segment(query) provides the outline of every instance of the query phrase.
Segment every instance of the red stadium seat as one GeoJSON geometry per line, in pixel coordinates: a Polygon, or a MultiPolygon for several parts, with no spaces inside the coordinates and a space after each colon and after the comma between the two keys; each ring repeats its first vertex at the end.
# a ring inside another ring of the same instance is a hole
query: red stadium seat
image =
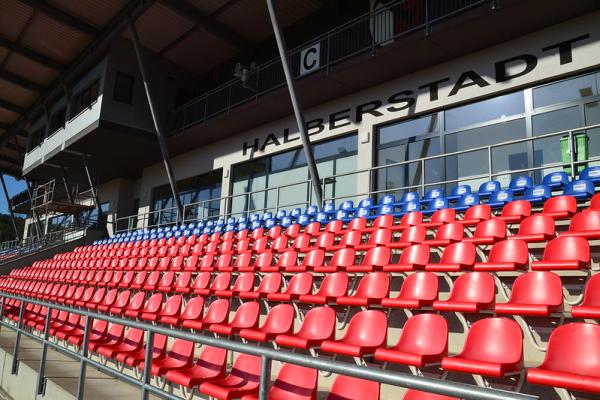
{"type": "Polygon", "coordinates": [[[262,279],[257,289],[253,291],[241,292],[237,296],[243,299],[256,299],[265,298],[269,295],[267,294],[278,293],[280,290],[283,279],[280,273],[277,272],[268,274],[262,279]]]}
{"type": "Polygon", "coordinates": [[[164,375],[169,371],[174,371],[180,369],[189,368],[193,363],[193,359],[195,343],[193,342],[181,339],[176,339],[173,344],[171,350],[166,354],[164,358],[152,359],[151,372],[154,375],[160,376],[164,375]]]}
{"type": "MultiPolygon", "coordinates": [[[[271,400],[317,400],[317,384],[318,370],[291,364],[284,364],[279,372],[278,376],[271,386],[266,397],[271,400]]],[[[258,400],[257,394],[251,394],[245,395],[240,400],[258,400]]]]}
{"type": "Polygon", "coordinates": [[[230,286],[231,282],[232,274],[227,272],[223,273],[219,273],[213,280],[208,288],[205,285],[210,278],[210,274],[208,275],[204,275],[198,274],[192,288],[194,294],[205,296],[215,293],[217,291],[221,291],[228,290],[230,286]],[[197,284],[198,279],[201,279],[201,282],[197,284]]]}
{"type": "Polygon", "coordinates": [[[103,355],[108,358],[115,358],[119,353],[124,354],[132,352],[136,352],[143,348],[144,331],[136,328],[130,328],[123,340],[117,343],[99,345],[96,350],[97,353],[103,355]]]}
{"type": "Polygon", "coordinates": [[[423,392],[411,389],[404,394],[403,400],[461,400],[456,398],[427,392],[423,392]]]}
{"type": "Polygon", "coordinates": [[[464,219],[459,221],[461,224],[470,226],[472,225],[476,225],[481,221],[490,219],[492,216],[491,207],[487,205],[480,204],[469,207],[466,211],[464,215],[464,219]]]}
{"type": "Polygon", "coordinates": [[[552,272],[544,271],[539,271],[535,272],[529,272],[522,275],[518,276],[513,285],[508,303],[497,303],[495,306],[495,313],[501,315],[549,316],[552,312],[560,312],[563,308],[563,300],[562,283],[560,277],[552,272]]]}
{"type": "Polygon", "coordinates": [[[326,340],[321,343],[320,351],[339,354],[355,357],[362,357],[366,355],[373,354],[376,349],[380,347],[385,346],[387,334],[387,317],[382,311],[376,310],[368,310],[364,311],[360,311],[351,318],[346,333],[341,339],[335,340],[326,340]]]}
{"type": "MultiPolygon", "coordinates": [[[[328,265],[315,266],[314,269],[315,272],[324,273],[331,273],[346,269],[350,266],[354,266],[356,255],[354,249],[350,248],[341,248],[335,252],[329,261],[328,265]]],[[[370,250],[373,252],[380,247],[370,250]]]]}
{"type": "Polygon", "coordinates": [[[321,304],[334,303],[338,297],[347,295],[348,287],[348,275],[344,272],[338,272],[325,275],[316,294],[307,294],[299,296],[299,302],[304,303],[321,304]]]}
{"type": "Polygon", "coordinates": [[[335,338],[336,313],[331,307],[317,307],[308,311],[298,332],[290,334],[280,334],[275,338],[275,342],[280,346],[305,349],[318,346],[324,341],[335,338]]]}
{"type": "Polygon", "coordinates": [[[532,207],[530,202],[526,200],[518,200],[507,203],[503,208],[500,216],[495,217],[495,219],[499,219],[503,221],[508,224],[513,223],[518,223],[531,215],[531,211],[532,207]]]}
{"type": "Polygon", "coordinates": [[[226,289],[214,290],[214,295],[221,298],[225,297],[228,298],[235,296],[243,292],[250,292],[254,289],[255,274],[251,272],[241,273],[243,274],[238,275],[231,289],[226,289]]]}
{"type": "Polygon", "coordinates": [[[564,388],[571,390],[600,394],[600,355],[600,325],[584,323],[571,323],[555,328],[550,337],[544,362],[538,367],[527,369],[527,381],[530,383],[564,388]]]}
{"type": "Polygon", "coordinates": [[[526,218],[520,223],[518,234],[510,236],[507,239],[514,240],[522,240],[526,242],[544,242],[549,240],[555,236],[555,223],[553,218],[549,216],[541,214],[537,214],[526,218]]]}
{"type": "Polygon", "coordinates": [[[355,230],[351,230],[344,233],[340,239],[339,243],[328,246],[325,250],[328,251],[335,251],[347,248],[352,248],[360,244],[362,237],[362,232],[355,230]]]}
{"type": "Polygon", "coordinates": [[[240,330],[239,335],[240,337],[248,340],[264,342],[274,340],[277,335],[284,334],[289,334],[293,331],[294,315],[294,307],[290,304],[281,304],[272,308],[269,312],[263,324],[260,328],[248,328],[240,330]]]}
{"type": "Polygon", "coordinates": [[[451,357],[445,357],[442,361],[442,369],[446,370],[493,377],[501,377],[509,373],[517,372],[523,369],[523,334],[517,323],[509,319],[496,317],[479,320],[473,324],[469,330],[462,350],[458,355],[451,357]]]}
{"type": "Polygon", "coordinates": [[[164,323],[171,323],[168,322],[178,318],[181,312],[182,302],[183,304],[183,299],[181,295],[175,295],[168,298],[161,310],[157,315],[153,321],[158,321],[164,323]]]}
{"type": "MultiPolygon", "coordinates": [[[[100,312],[104,312],[104,313],[108,312],[111,306],[116,302],[118,295],[118,289],[112,289],[107,291],[105,296],[103,300],[98,304],[94,307],[100,312]]],[[[69,297],[67,293],[66,297],[69,297]]]]}
{"type": "Polygon", "coordinates": [[[586,284],[582,303],[579,306],[572,306],[571,313],[574,318],[600,319],[600,274],[596,274],[589,278],[586,284]]]}
{"type": "Polygon", "coordinates": [[[381,361],[413,366],[423,368],[428,364],[441,361],[443,357],[447,356],[448,350],[448,326],[446,320],[439,315],[430,313],[416,315],[410,318],[405,324],[402,330],[400,338],[395,346],[388,348],[380,348],[376,350],[374,356],[376,360],[381,361]]]}
{"type": "Polygon", "coordinates": [[[430,247],[424,244],[415,244],[403,250],[397,263],[388,264],[383,266],[382,270],[385,272],[405,272],[425,269],[425,264],[428,264],[430,259],[430,247]]]}
{"type": "Polygon", "coordinates": [[[464,238],[462,242],[468,242],[477,245],[491,245],[506,238],[506,225],[504,221],[495,218],[493,219],[483,221],[477,224],[473,237],[464,238]]]}
{"type": "Polygon", "coordinates": [[[357,306],[367,307],[374,304],[380,303],[382,299],[388,296],[389,292],[390,278],[388,274],[383,272],[375,272],[365,275],[361,278],[355,293],[350,296],[342,296],[337,298],[336,302],[338,305],[357,306]]]}
{"type": "Polygon", "coordinates": [[[438,279],[436,275],[430,272],[418,272],[408,276],[403,282],[398,297],[392,298],[385,298],[381,300],[381,306],[388,308],[397,308],[418,309],[427,306],[431,306],[438,297],[438,279]]]}
{"type": "Polygon", "coordinates": [[[249,302],[241,304],[230,323],[212,324],[208,328],[211,332],[229,336],[240,331],[242,329],[255,328],[258,324],[260,312],[260,304],[257,302],[249,302]]]}
{"type": "Polygon", "coordinates": [[[439,227],[436,232],[435,238],[431,240],[426,240],[422,243],[432,246],[440,246],[442,247],[450,245],[452,243],[463,241],[464,231],[463,225],[459,222],[454,222],[452,223],[446,224],[439,227]]]}
{"type": "Polygon", "coordinates": [[[380,400],[380,384],[377,382],[351,377],[343,375],[339,375],[333,383],[328,395],[327,400],[380,400]]]}
{"type": "Polygon", "coordinates": [[[88,349],[95,352],[100,346],[109,346],[118,344],[123,341],[124,331],[124,326],[119,324],[112,324],[107,333],[107,334],[95,340],[90,340],[88,344],[88,349]]]}
{"type": "Polygon", "coordinates": [[[421,243],[425,240],[426,236],[426,228],[419,226],[410,226],[405,229],[402,233],[401,238],[397,241],[393,241],[386,246],[393,249],[401,249],[417,244],[421,243]]]}
{"type": "Polygon", "coordinates": [[[439,263],[430,263],[425,266],[425,270],[437,272],[456,272],[467,269],[472,269],[476,260],[476,248],[472,243],[466,242],[459,242],[457,243],[452,243],[445,248],[439,263]]]}
{"type": "Polygon", "coordinates": [[[312,291],[313,277],[311,273],[303,272],[305,273],[298,273],[293,275],[289,282],[287,287],[284,292],[280,293],[271,293],[267,294],[267,299],[270,301],[287,301],[296,300],[302,295],[308,294],[312,291]]]}
{"type": "Polygon", "coordinates": [[[220,400],[227,400],[241,397],[245,395],[255,393],[259,387],[259,379],[261,367],[261,361],[260,357],[244,354],[240,354],[234,363],[231,372],[222,378],[201,383],[199,387],[200,392],[220,400]]]}
{"type": "Polygon", "coordinates": [[[370,272],[374,270],[381,270],[384,266],[388,264],[391,256],[391,251],[390,247],[384,246],[380,246],[369,249],[361,261],[359,265],[349,265],[345,266],[346,271],[351,272],[370,272]]]}
{"type": "Polygon", "coordinates": [[[172,291],[175,288],[173,288],[175,280],[175,272],[173,271],[169,271],[162,276],[160,281],[159,281],[157,289],[162,292],[168,293],[172,291]]]}
{"type": "Polygon", "coordinates": [[[384,246],[390,243],[392,238],[392,232],[388,229],[382,228],[374,231],[370,233],[368,241],[366,243],[357,245],[355,247],[356,250],[368,250],[378,246],[384,246]]]}
{"type": "MultiPolygon", "coordinates": [[[[110,309],[110,313],[118,315],[124,314],[126,310],[130,309],[135,310],[139,310],[143,307],[145,299],[145,292],[138,292],[133,295],[127,295],[124,297],[120,297],[110,309]]],[[[131,293],[128,291],[124,291],[121,295],[124,293],[131,293]]]]}
{"type": "Polygon", "coordinates": [[[560,234],[560,236],[567,237],[582,237],[588,239],[600,239],[600,210],[588,210],[573,216],[570,223],[568,231],[560,234]]]}
{"type": "Polygon", "coordinates": [[[423,224],[423,213],[419,211],[413,211],[402,216],[399,224],[391,226],[390,229],[394,231],[404,230],[412,226],[417,226],[423,224]]]}
{"type": "Polygon", "coordinates": [[[539,261],[533,261],[530,269],[539,271],[544,270],[571,270],[588,269],[590,262],[590,248],[587,240],[581,237],[566,237],[560,236],[547,244],[544,250],[543,260],[539,261]]]}
{"type": "Polygon", "coordinates": [[[438,300],[433,302],[433,309],[440,311],[462,312],[476,313],[484,309],[490,308],[494,304],[495,298],[495,284],[493,276],[485,272],[472,272],[461,275],[457,278],[451,291],[449,299],[444,301],[438,300]]]}
{"type": "Polygon", "coordinates": [[[600,193],[596,193],[591,199],[589,209],[592,210],[600,210],[600,193]]]}
{"type": "Polygon", "coordinates": [[[181,317],[181,325],[186,328],[191,328],[199,332],[212,324],[219,324],[226,323],[229,316],[229,309],[230,305],[228,299],[220,299],[212,302],[209,306],[204,316],[202,314],[202,305],[199,301],[195,303],[192,309],[190,305],[194,299],[192,299],[188,304],[181,317]],[[196,316],[196,319],[191,317],[196,316]]]}
{"type": "Polygon", "coordinates": [[[577,202],[574,196],[558,196],[552,197],[545,201],[543,208],[542,214],[547,215],[555,219],[568,219],[577,213],[577,202]]]}
{"type": "Polygon", "coordinates": [[[529,258],[529,250],[526,242],[519,240],[504,240],[493,245],[492,249],[490,251],[487,262],[476,262],[474,266],[474,271],[514,271],[527,269],[529,258]]]}
{"type": "Polygon", "coordinates": [[[429,222],[424,222],[417,224],[426,228],[436,228],[442,225],[454,222],[456,221],[456,211],[452,208],[443,208],[434,212],[429,222]]]}
{"type": "Polygon", "coordinates": [[[200,355],[195,364],[187,368],[167,372],[166,379],[174,383],[190,388],[197,386],[206,381],[213,380],[224,376],[226,368],[226,364],[227,350],[209,346],[204,346],[200,355]]]}
{"type": "MultiPolygon", "coordinates": [[[[116,354],[115,359],[116,361],[121,362],[130,367],[138,367],[144,365],[146,351],[145,346],[136,351],[116,354]]],[[[153,338],[152,349],[152,361],[161,359],[165,357],[167,344],[167,337],[161,334],[155,334],[153,338]]]]}
{"type": "Polygon", "coordinates": [[[155,293],[147,300],[143,308],[139,310],[129,308],[125,311],[125,315],[131,317],[138,317],[142,319],[152,320],[157,313],[161,310],[162,304],[164,300],[164,294],[160,293],[155,293]]]}

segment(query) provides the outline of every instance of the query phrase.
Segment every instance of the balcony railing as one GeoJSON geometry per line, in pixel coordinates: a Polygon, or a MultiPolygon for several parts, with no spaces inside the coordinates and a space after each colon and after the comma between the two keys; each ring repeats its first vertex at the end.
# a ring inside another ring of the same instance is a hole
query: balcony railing
{"type": "MultiPolygon", "coordinates": [[[[369,53],[374,56],[381,48],[391,44],[402,36],[419,31],[429,32],[433,25],[451,17],[483,4],[495,5],[496,0],[401,0],[377,9],[348,22],[290,51],[288,56],[292,72],[296,78],[309,74],[301,74],[300,61],[302,51],[316,45],[320,46],[318,67],[311,69],[310,73],[325,71],[328,75],[332,66],[360,54],[369,53]]],[[[212,90],[171,112],[168,122],[168,131],[172,134],[182,131],[191,126],[205,122],[211,118],[224,113],[228,113],[235,107],[251,101],[257,102],[259,97],[285,85],[285,80],[280,59],[276,58],[251,70],[245,84],[239,79],[234,79],[212,90]]]]}

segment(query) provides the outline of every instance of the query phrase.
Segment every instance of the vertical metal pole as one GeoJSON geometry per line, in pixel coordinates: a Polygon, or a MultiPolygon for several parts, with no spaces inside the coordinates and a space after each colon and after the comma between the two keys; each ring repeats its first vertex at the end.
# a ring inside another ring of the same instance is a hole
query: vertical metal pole
{"type": "Polygon", "coordinates": [[[17,331],[16,335],[14,348],[13,353],[13,357],[11,369],[11,374],[16,376],[18,369],[18,351],[20,343],[21,333],[22,327],[22,323],[25,307],[25,302],[21,301],[19,313],[19,319],[17,323],[17,331]]]}
{"type": "Polygon", "coordinates": [[[575,179],[576,174],[575,171],[575,160],[574,162],[575,156],[575,149],[573,137],[573,133],[570,129],[568,132],[568,142],[570,155],[571,179],[575,179]]]}
{"type": "Polygon", "coordinates": [[[147,330],[146,335],[147,335],[147,339],[145,352],[144,367],[142,381],[143,385],[141,395],[141,400],[148,400],[148,394],[145,386],[150,382],[150,372],[152,360],[153,350],[154,333],[151,330],[147,330]]]}
{"type": "Polygon", "coordinates": [[[493,175],[492,168],[493,170],[492,155],[492,149],[490,145],[488,145],[488,177],[491,182],[493,175]]]}
{"type": "Polygon", "coordinates": [[[47,352],[48,347],[47,342],[49,338],[49,332],[51,320],[52,309],[48,306],[47,313],[45,322],[44,335],[44,340],[42,350],[38,375],[37,393],[41,395],[45,392],[45,367],[47,352]]]}
{"type": "Polygon", "coordinates": [[[259,400],[267,400],[269,390],[270,378],[270,374],[271,360],[267,356],[263,355],[261,358],[260,387],[259,385],[259,400]]]}
{"type": "Polygon", "coordinates": [[[5,181],[4,176],[4,174],[0,174],[0,178],[7,203],[7,206],[10,213],[11,219],[16,236],[19,241],[20,241],[21,237],[16,222],[13,209],[5,181]]]}
{"type": "Polygon", "coordinates": [[[92,324],[92,318],[89,316],[85,316],[86,319],[84,329],[84,333],[82,347],[82,357],[80,363],[80,370],[78,384],[77,395],[76,400],[82,400],[84,397],[84,392],[86,372],[86,360],[88,356],[88,344],[89,334],[92,324]]]}
{"type": "Polygon", "coordinates": [[[319,207],[323,206],[323,199],[318,171],[308,136],[303,110],[301,106],[296,92],[294,80],[288,63],[286,46],[285,41],[278,22],[273,2],[273,0],[266,0],[273,29],[278,48],[281,61],[285,76],[288,89],[301,138],[304,151],[312,182],[319,207]]]}
{"type": "Polygon", "coordinates": [[[36,235],[39,239],[42,236],[41,223],[38,215],[34,208],[34,201],[32,193],[31,185],[28,179],[25,179],[25,181],[31,206],[32,213],[36,227],[36,235]]]}
{"type": "Polygon", "coordinates": [[[426,195],[425,194],[425,172],[424,174],[425,163],[424,159],[421,159],[421,184],[422,196],[426,195]]]}
{"type": "Polygon", "coordinates": [[[82,155],[82,159],[83,161],[84,167],[90,188],[90,191],[98,212],[98,218],[100,221],[103,215],[103,214],[98,196],[97,195],[90,171],[89,166],[86,155],[82,155]]]}
{"type": "Polygon", "coordinates": [[[156,132],[166,172],[177,209],[182,216],[182,204],[178,194],[178,189],[171,166],[169,153],[162,128],[157,114],[157,110],[153,100],[151,89],[147,75],[142,52],[137,31],[133,20],[129,20],[129,26],[132,36],[135,51],[141,76],[143,81],[147,99],[151,115],[156,132]]]}

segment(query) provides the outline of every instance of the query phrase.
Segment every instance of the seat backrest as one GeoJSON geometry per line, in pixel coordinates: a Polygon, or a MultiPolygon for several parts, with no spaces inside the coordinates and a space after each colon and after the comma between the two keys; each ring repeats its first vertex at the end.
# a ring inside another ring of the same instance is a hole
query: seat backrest
{"type": "MultiPolygon", "coordinates": [[[[278,261],[277,264],[279,267],[284,268],[292,267],[297,265],[298,254],[297,252],[292,250],[293,251],[288,251],[284,253],[280,256],[278,261]]],[[[309,255],[308,254],[305,258],[309,257],[309,255]]]]}
{"type": "Polygon", "coordinates": [[[594,194],[594,183],[588,180],[579,179],[581,180],[574,180],[567,184],[564,191],[564,195],[572,195],[584,193],[585,194],[591,196],[594,194]]]}
{"type": "Polygon", "coordinates": [[[372,272],[362,277],[354,295],[356,297],[361,297],[379,299],[386,297],[389,293],[390,278],[388,274],[383,272],[372,272]]]}
{"type": "Polygon", "coordinates": [[[243,292],[252,291],[254,287],[255,274],[251,272],[246,272],[248,273],[243,273],[238,276],[232,288],[233,291],[238,292],[243,292]]]}
{"type": "Polygon", "coordinates": [[[490,206],[483,204],[479,204],[471,207],[467,209],[464,215],[464,220],[485,220],[490,219],[492,215],[490,206]]]}
{"type": "Polygon", "coordinates": [[[386,315],[384,312],[377,310],[367,310],[356,313],[351,319],[346,332],[342,341],[352,344],[357,345],[380,346],[384,345],[387,337],[387,326],[388,324],[386,315]]]}
{"type": "Polygon", "coordinates": [[[540,368],[571,374],[575,374],[600,378],[600,358],[596,356],[600,351],[600,325],[587,323],[571,323],[554,328],[549,340],[546,356],[540,368]]]}
{"type": "Polygon", "coordinates": [[[317,295],[322,296],[328,296],[336,297],[343,296],[347,293],[348,287],[348,275],[344,272],[335,272],[337,273],[329,274],[325,275],[325,276],[317,293],[317,295]]]}
{"type": "Polygon", "coordinates": [[[323,265],[325,257],[325,252],[321,249],[315,249],[307,253],[302,262],[303,267],[312,268],[319,267],[323,265]]]}
{"type": "Polygon", "coordinates": [[[549,216],[541,214],[537,214],[526,218],[522,221],[519,227],[518,235],[542,234],[551,236],[555,234],[555,223],[553,218],[549,216]]]}
{"type": "Polygon", "coordinates": [[[403,282],[398,297],[402,299],[411,299],[432,301],[438,298],[438,289],[439,285],[437,276],[433,273],[429,272],[418,272],[408,276],[403,282]]]}
{"type": "Polygon", "coordinates": [[[321,339],[323,340],[333,338],[335,333],[336,317],[335,310],[330,307],[325,306],[321,307],[313,308],[308,311],[300,328],[296,335],[306,338],[317,339],[321,339]]]}
{"type": "Polygon", "coordinates": [[[472,193],[467,193],[459,198],[457,202],[457,206],[460,207],[469,207],[480,204],[480,199],[479,195],[472,193]]]}
{"type": "Polygon", "coordinates": [[[203,321],[207,323],[222,323],[226,322],[229,316],[229,312],[230,304],[227,299],[218,299],[210,304],[204,316],[203,321]]]}
{"type": "Polygon", "coordinates": [[[412,211],[402,216],[400,223],[400,225],[405,226],[415,226],[421,224],[423,221],[423,215],[421,211],[412,211]]]}
{"type": "Polygon", "coordinates": [[[267,332],[278,333],[286,333],[293,329],[293,326],[295,315],[294,307],[290,304],[279,304],[271,309],[268,314],[261,329],[267,332]]]}
{"type": "Polygon", "coordinates": [[[266,275],[261,281],[257,289],[257,292],[264,293],[272,293],[279,292],[281,285],[282,281],[282,277],[281,273],[276,272],[272,273],[266,275]]]}
{"type": "Polygon", "coordinates": [[[535,271],[533,272],[528,272],[517,277],[512,288],[510,296],[509,303],[520,304],[547,305],[557,307],[562,306],[563,302],[563,295],[561,278],[554,273],[547,271],[535,271]]]}
{"type": "Polygon", "coordinates": [[[245,378],[246,380],[251,381],[258,382],[261,366],[261,358],[257,356],[253,356],[245,353],[241,353],[234,362],[233,367],[231,371],[231,375],[245,378]]]}
{"type": "Polygon", "coordinates": [[[432,393],[427,392],[423,392],[411,389],[404,394],[403,400],[460,400],[460,399],[432,393]]]}
{"type": "Polygon", "coordinates": [[[428,245],[422,244],[414,244],[404,249],[399,259],[398,263],[403,265],[410,264],[417,266],[423,266],[429,263],[430,257],[430,249],[428,245]]]}
{"type": "Polygon", "coordinates": [[[179,361],[187,360],[185,361],[191,361],[193,357],[195,347],[195,343],[191,341],[180,339],[176,339],[173,343],[172,347],[168,354],[169,357],[176,359],[179,361]]]}
{"type": "Polygon", "coordinates": [[[591,199],[589,208],[592,210],[600,210],[600,193],[596,193],[591,199]]]}
{"type": "Polygon", "coordinates": [[[514,190],[517,189],[529,188],[533,186],[533,181],[531,177],[527,176],[521,176],[514,178],[510,181],[509,186],[509,188],[514,190]]]}
{"type": "Polygon", "coordinates": [[[455,197],[458,196],[464,196],[468,194],[471,194],[472,190],[471,186],[469,185],[464,184],[460,185],[454,186],[451,192],[451,196],[455,197]]]}
{"type": "MultiPolygon", "coordinates": [[[[443,208],[434,212],[434,213],[431,218],[431,222],[446,224],[449,223],[454,222],[456,218],[456,212],[453,208],[443,208]]],[[[447,203],[446,206],[447,207],[447,203]]]]}
{"type": "Polygon", "coordinates": [[[600,210],[589,210],[584,212],[575,214],[572,218],[569,227],[569,232],[577,232],[596,231],[600,231],[600,210]]]}
{"type": "Polygon", "coordinates": [[[436,354],[447,354],[448,348],[448,324],[444,317],[438,314],[428,313],[416,315],[408,319],[402,330],[400,338],[395,348],[400,351],[410,352],[423,355],[436,354]]]}
{"type": "Polygon", "coordinates": [[[212,290],[225,290],[229,288],[231,281],[232,274],[228,272],[224,272],[217,275],[212,282],[210,286],[211,291],[212,290]]]}
{"type": "Polygon", "coordinates": [[[493,276],[486,272],[469,272],[458,277],[455,282],[450,295],[450,301],[482,303],[486,304],[494,302],[495,296],[495,284],[493,276]]]}
{"type": "Polygon", "coordinates": [[[167,299],[163,308],[161,312],[164,315],[178,315],[181,309],[181,307],[183,300],[181,295],[174,295],[167,299]]]}
{"type": "Polygon", "coordinates": [[[391,256],[391,248],[384,246],[380,246],[368,250],[361,262],[361,265],[372,266],[377,266],[381,267],[388,264],[391,256]]]}
{"type": "Polygon", "coordinates": [[[416,212],[420,210],[420,203],[417,199],[413,201],[408,201],[402,205],[401,209],[401,213],[405,213],[403,214],[409,213],[416,212]]]}
{"type": "Polygon", "coordinates": [[[529,250],[526,242],[519,240],[505,240],[494,244],[489,254],[488,259],[489,263],[501,263],[505,262],[514,263],[520,268],[526,267],[529,260],[529,250]]]}
{"type": "Polygon", "coordinates": [[[490,180],[492,181],[485,182],[480,185],[478,189],[478,193],[482,193],[486,194],[490,193],[495,192],[501,189],[501,185],[499,181],[495,180],[490,180]]]}
{"type": "Polygon", "coordinates": [[[474,264],[476,259],[476,250],[475,246],[471,243],[465,242],[456,242],[458,243],[453,243],[447,246],[442,255],[440,263],[456,264],[465,265],[469,266],[474,264]]]}
{"type": "Polygon", "coordinates": [[[164,298],[164,297],[163,293],[155,293],[148,299],[144,308],[145,313],[146,312],[156,312],[161,308],[164,298]]]}
{"type": "MultiPolygon", "coordinates": [[[[336,251],[329,262],[329,266],[334,266],[343,267],[353,265],[355,261],[355,250],[351,248],[344,248],[336,251]]],[[[357,231],[352,231],[355,232],[357,231]]]]}
{"type": "Polygon", "coordinates": [[[196,363],[200,367],[206,370],[210,371],[216,375],[224,374],[226,368],[227,350],[225,349],[206,345],[202,347],[202,351],[196,363]]]}
{"type": "Polygon", "coordinates": [[[458,222],[451,222],[453,223],[444,224],[438,228],[435,236],[436,240],[442,240],[459,241],[463,239],[464,233],[464,228],[462,224],[458,222]]]}
{"type": "Polygon", "coordinates": [[[138,310],[142,308],[144,304],[145,298],[145,292],[141,291],[136,293],[136,294],[132,296],[131,300],[127,306],[128,311],[129,310],[138,310]]]}
{"type": "Polygon", "coordinates": [[[590,307],[600,307],[600,274],[596,274],[589,278],[585,286],[583,300],[581,305],[590,307]]]}
{"type": "Polygon", "coordinates": [[[497,219],[491,219],[479,222],[475,230],[474,237],[478,238],[483,237],[492,237],[496,239],[501,239],[505,238],[506,234],[506,224],[504,221],[497,219]]]}
{"type": "Polygon", "coordinates": [[[577,202],[575,198],[571,196],[555,196],[545,201],[543,208],[543,213],[562,212],[567,212],[571,215],[577,213],[577,202]]]}
{"type": "Polygon", "coordinates": [[[343,375],[339,375],[333,383],[328,396],[326,400],[380,400],[380,384],[377,382],[351,377],[343,375]]]}
{"type": "MultiPolygon", "coordinates": [[[[203,289],[208,288],[210,284],[211,274],[210,272],[202,272],[198,274],[197,274],[192,286],[193,289],[203,289]]],[[[190,280],[191,278],[191,273],[190,275],[190,280]]]]}
{"type": "Polygon", "coordinates": [[[517,323],[511,319],[495,317],[482,319],[474,323],[469,330],[462,350],[459,356],[469,359],[487,362],[500,363],[523,365],[523,335],[521,329],[517,323]]]}
{"type": "Polygon", "coordinates": [[[294,274],[290,280],[286,289],[284,293],[295,294],[306,294],[311,292],[313,280],[313,274],[306,272],[294,274]]]}
{"type": "Polygon", "coordinates": [[[557,171],[545,175],[543,179],[542,183],[547,186],[558,186],[562,187],[566,186],[569,182],[569,177],[566,172],[562,171],[557,171]]]}
{"type": "Polygon", "coordinates": [[[409,243],[420,243],[424,241],[426,236],[426,228],[422,226],[410,226],[404,230],[398,242],[409,243]]]}
{"type": "Polygon", "coordinates": [[[600,166],[592,166],[585,168],[580,174],[580,179],[589,180],[595,182],[600,180],[600,166]]]}
{"type": "Polygon", "coordinates": [[[392,235],[392,234],[391,230],[383,228],[375,230],[369,237],[368,242],[368,243],[374,245],[383,245],[387,244],[391,241],[392,235]]]}
{"type": "Polygon", "coordinates": [[[269,390],[268,398],[272,399],[307,400],[311,400],[316,399],[317,385],[318,370],[291,364],[284,364],[279,372],[278,376],[269,390]]]}
{"type": "Polygon", "coordinates": [[[126,290],[122,292],[121,292],[116,300],[114,304],[114,306],[119,307],[124,307],[129,303],[131,295],[131,291],[127,290],[126,290]]]}
{"type": "Polygon", "coordinates": [[[576,260],[585,263],[589,263],[590,259],[590,247],[588,242],[585,238],[579,237],[566,237],[562,236],[548,242],[544,251],[543,259],[546,261],[571,261],[576,260]]]}
{"type": "MultiPolygon", "coordinates": [[[[199,296],[200,297],[194,297],[189,300],[186,305],[181,315],[181,319],[191,320],[195,320],[203,316],[204,302],[204,298],[199,296]]],[[[224,301],[227,302],[227,300],[224,301]]]]}

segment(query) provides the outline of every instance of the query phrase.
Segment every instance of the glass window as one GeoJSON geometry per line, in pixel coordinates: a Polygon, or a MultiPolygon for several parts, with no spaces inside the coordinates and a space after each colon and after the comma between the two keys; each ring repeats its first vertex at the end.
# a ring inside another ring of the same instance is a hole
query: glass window
{"type": "Polygon", "coordinates": [[[49,124],[49,134],[51,135],[58,130],[62,128],[64,128],[65,122],[66,110],[65,106],[57,111],[51,116],[49,124]]]}
{"type": "Polygon", "coordinates": [[[481,123],[524,113],[524,100],[523,91],[512,93],[452,109],[446,111],[445,116],[446,130],[451,131],[481,123]]]}
{"type": "MultiPolygon", "coordinates": [[[[588,157],[600,157],[600,128],[595,128],[587,131],[588,141],[588,150],[589,148],[588,157]]],[[[587,126],[600,124],[600,102],[593,102],[585,105],[585,117],[587,126]]],[[[598,160],[597,162],[592,163],[595,165],[599,164],[598,160]]]]}
{"type": "Polygon", "coordinates": [[[98,96],[98,88],[99,82],[97,80],[79,92],[74,96],[72,105],[71,116],[75,116],[85,109],[91,106],[96,100],[98,96]]]}
{"type": "Polygon", "coordinates": [[[133,93],[134,85],[134,77],[118,71],[117,70],[113,92],[113,100],[124,103],[128,104],[132,104],[133,93]]]}
{"type": "Polygon", "coordinates": [[[429,115],[411,120],[393,124],[379,128],[378,133],[378,142],[380,146],[393,143],[399,140],[406,139],[410,137],[434,133],[438,131],[438,113],[429,115]]]}
{"type": "Polygon", "coordinates": [[[534,107],[538,108],[546,106],[581,99],[599,94],[599,74],[589,74],[591,75],[582,76],[554,83],[533,89],[533,97],[534,107]]]}

